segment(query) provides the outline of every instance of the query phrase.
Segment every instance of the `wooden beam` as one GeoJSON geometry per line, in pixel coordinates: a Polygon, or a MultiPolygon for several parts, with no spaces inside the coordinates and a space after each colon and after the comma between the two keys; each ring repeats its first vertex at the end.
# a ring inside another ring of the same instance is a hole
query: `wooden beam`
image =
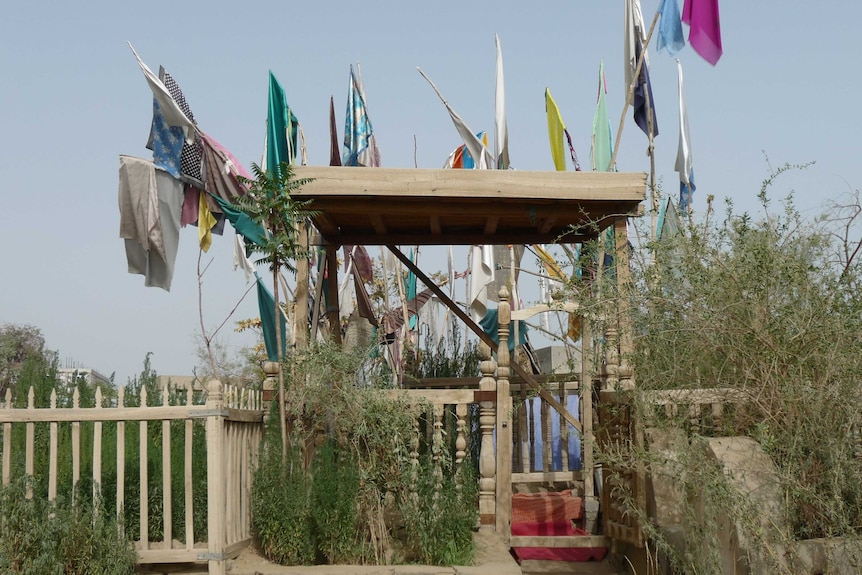
{"type": "MultiPolygon", "coordinates": [[[[297,166],[293,169],[297,178],[313,178],[310,182],[293,192],[293,197],[300,200],[323,195],[373,195],[394,197],[403,196],[424,196],[429,198],[458,197],[497,200],[508,197],[514,197],[522,199],[545,198],[565,200],[644,200],[646,193],[646,173],[529,171],[513,170],[467,170],[297,166]]],[[[313,204],[310,209],[318,209],[313,204]]]]}
{"type": "Polygon", "coordinates": [[[436,214],[432,214],[430,218],[430,224],[431,234],[435,236],[440,236],[441,234],[440,216],[436,214]]]}
{"type": "Polygon", "coordinates": [[[377,213],[375,214],[370,214],[369,217],[373,227],[377,234],[384,235],[387,233],[387,228],[380,215],[377,213]]]}
{"type": "Polygon", "coordinates": [[[490,236],[496,233],[500,218],[494,215],[495,216],[489,216],[486,220],[483,232],[485,236],[490,236]]]}

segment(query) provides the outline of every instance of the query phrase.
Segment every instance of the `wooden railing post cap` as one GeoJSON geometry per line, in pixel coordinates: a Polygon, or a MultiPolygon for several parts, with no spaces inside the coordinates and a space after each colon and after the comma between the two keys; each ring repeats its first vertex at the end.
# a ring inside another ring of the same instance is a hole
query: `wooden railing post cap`
{"type": "Polygon", "coordinates": [[[487,343],[480,341],[478,345],[477,353],[480,360],[486,361],[491,359],[491,350],[487,343]]]}
{"type": "Polygon", "coordinates": [[[278,362],[268,361],[263,363],[263,370],[267,377],[276,377],[280,370],[280,366],[278,362]]]}
{"type": "Polygon", "coordinates": [[[223,395],[223,391],[224,387],[220,380],[216,379],[211,379],[207,384],[207,388],[208,394],[210,398],[220,397],[223,395]]]}
{"type": "Polygon", "coordinates": [[[498,292],[499,299],[508,301],[510,294],[506,286],[504,285],[505,286],[501,286],[498,292]]]}

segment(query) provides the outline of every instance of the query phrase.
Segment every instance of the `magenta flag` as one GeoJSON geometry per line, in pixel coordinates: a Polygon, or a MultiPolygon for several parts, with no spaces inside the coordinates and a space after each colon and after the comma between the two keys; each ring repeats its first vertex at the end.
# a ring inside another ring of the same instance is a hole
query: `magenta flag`
{"type": "Polygon", "coordinates": [[[685,0],[682,15],[682,21],[690,26],[689,35],[689,42],[696,52],[711,64],[716,65],[723,52],[721,38],[718,0],[685,0]]]}

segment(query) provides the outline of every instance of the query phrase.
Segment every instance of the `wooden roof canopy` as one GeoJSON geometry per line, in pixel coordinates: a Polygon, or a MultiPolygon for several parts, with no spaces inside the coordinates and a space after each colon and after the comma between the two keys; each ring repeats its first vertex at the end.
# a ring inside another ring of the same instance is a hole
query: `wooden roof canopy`
{"type": "Polygon", "coordinates": [[[309,209],[318,212],[312,219],[320,235],[313,240],[317,244],[387,245],[392,244],[415,245],[531,244],[536,243],[579,242],[592,238],[618,218],[637,215],[646,192],[646,173],[565,172],[502,170],[418,169],[295,166],[295,177],[314,179],[292,194],[296,200],[312,200],[309,209]]]}

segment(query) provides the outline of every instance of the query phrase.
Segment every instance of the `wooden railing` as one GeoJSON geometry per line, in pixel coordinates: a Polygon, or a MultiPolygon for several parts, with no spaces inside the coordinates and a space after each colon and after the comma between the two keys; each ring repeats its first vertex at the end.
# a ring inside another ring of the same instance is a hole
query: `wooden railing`
{"type": "Polygon", "coordinates": [[[732,388],[708,388],[700,389],[651,390],[643,392],[643,400],[647,408],[645,412],[645,427],[655,426],[661,419],[676,420],[684,418],[690,430],[702,435],[713,435],[720,434],[725,422],[735,415],[735,411],[749,400],[747,394],[741,390],[732,388]]]}
{"type": "Polygon", "coordinates": [[[139,564],[186,563],[208,563],[210,574],[224,574],[226,560],[237,553],[250,542],[252,477],[262,433],[263,410],[260,393],[232,388],[214,380],[208,383],[205,403],[195,403],[191,388],[182,396],[165,388],[161,395],[161,405],[148,405],[147,389],[142,389],[139,397],[127,402],[121,387],[113,406],[105,406],[101,388],[96,389],[94,407],[81,407],[78,389],[74,390],[70,406],[58,406],[56,390],[52,391],[49,407],[35,407],[33,388],[29,390],[27,407],[13,408],[11,390],[7,390],[5,401],[0,407],[0,426],[2,430],[2,484],[7,486],[13,478],[13,460],[21,458],[13,452],[13,427],[25,426],[23,474],[47,476],[47,492],[37,493],[31,488],[26,495],[56,500],[58,492],[58,467],[71,465],[71,493],[75,495],[82,470],[82,422],[92,426],[92,484],[95,503],[114,495],[119,518],[127,507],[125,499],[127,465],[137,465],[139,485],[139,522],[138,539],[135,543],[139,564]],[[194,534],[194,492],[193,467],[206,463],[207,526],[205,539],[196,541],[194,534]],[[114,494],[104,493],[102,483],[104,428],[109,421],[116,433],[116,486],[114,494]],[[184,437],[183,477],[181,483],[171,478],[172,422],[182,422],[184,437]],[[150,489],[159,489],[163,497],[161,540],[150,540],[150,489]],[[47,426],[48,444],[47,470],[35,468],[36,426],[47,426]],[[126,462],[127,424],[138,425],[138,462],[126,462]],[[185,531],[182,535],[174,533],[172,506],[175,500],[183,500],[185,531]],[[161,456],[162,478],[148,478],[149,460],[161,456]],[[149,423],[161,421],[161,445],[151,445],[149,423]],[[205,429],[204,453],[194,453],[195,428],[201,434],[201,423],[205,429]],[[69,452],[63,452],[71,461],[61,460],[58,447],[61,438],[71,444],[69,452]],[[183,491],[183,497],[175,498],[172,491],[176,487],[183,491]],[[138,403],[138,407],[126,407],[125,403],[138,403]],[[178,405],[169,405],[172,397],[178,405]]]}

